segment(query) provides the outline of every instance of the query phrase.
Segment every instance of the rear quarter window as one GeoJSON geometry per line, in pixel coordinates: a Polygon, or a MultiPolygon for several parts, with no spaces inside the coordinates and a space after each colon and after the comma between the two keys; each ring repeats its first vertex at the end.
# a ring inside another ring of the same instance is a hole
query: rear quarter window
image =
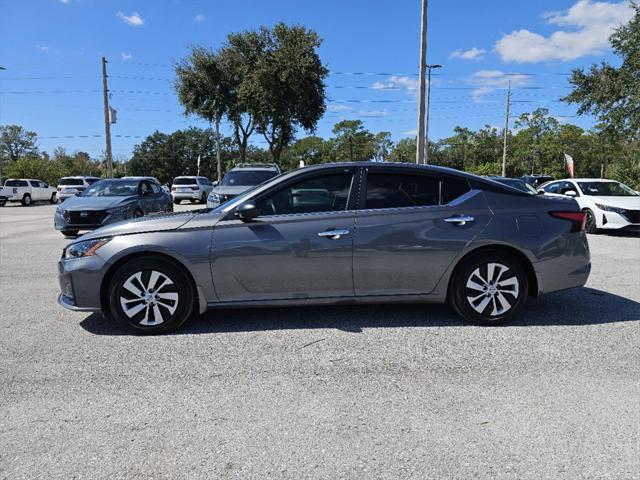
{"type": "Polygon", "coordinates": [[[23,180],[8,180],[5,182],[5,186],[16,187],[28,187],[28,185],[27,181],[23,180]]]}
{"type": "Polygon", "coordinates": [[[441,181],[441,204],[447,204],[452,202],[458,198],[462,196],[471,190],[469,183],[463,179],[446,178],[441,181]]]}

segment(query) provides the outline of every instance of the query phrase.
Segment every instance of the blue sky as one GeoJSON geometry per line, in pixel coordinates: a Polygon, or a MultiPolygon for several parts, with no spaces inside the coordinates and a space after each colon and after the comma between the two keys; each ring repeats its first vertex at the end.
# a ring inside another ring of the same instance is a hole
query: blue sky
{"type": "MultiPolygon", "coordinates": [[[[220,47],[228,33],[283,21],[302,24],[317,31],[324,40],[319,54],[332,73],[327,80],[329,99],[327,114],[319,123],[317,134],[329,137],[332,125],[342,119],[361,119],[370,131],[390,130],[395,140],[412,135],[416,128],[416,93],[420,7],[420,0],[276,0],[194,1],[0,0],[2,41],[0,45],[0,83],[0,124],[19,124],[39,134],[41,149],[50,151],[58,145],[98,156],[104,150],[100,56],[109,59],[111,103],[118,111],[118,123],[112,126],[113,146],[115,157],[128,157],[134,145],[156,129],[167,133],[190,125],[207,126],[196,118],[184,117],[171,87],[173,63],[185,55],[192,44],[220,47]]],[[[560,119],[588,128],[594,123],[590,117],[575,118],[575,108],[556,101],[568,91],[567,74],[574,68],[605,60],[616,63],[606,41],[612,27],[628,20],[632,14],[627,1],[561,0],[430,0],[429,11],[428,62],[444,65],[432,83],[430,138],[435,139],[449,136],[456,124],[476,129],[486,124],[503,127],[505,87],[510,79],[514,88],[512,112],[514,116],[543,105],[560,119]]],[[[264,147],[256,134],[252,143],[264,147]]]]}

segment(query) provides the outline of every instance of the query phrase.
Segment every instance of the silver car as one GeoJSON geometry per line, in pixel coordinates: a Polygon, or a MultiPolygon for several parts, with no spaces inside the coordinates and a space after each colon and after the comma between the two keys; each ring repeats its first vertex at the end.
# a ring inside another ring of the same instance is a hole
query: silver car
{"type": "Polygon", "coordinates": [[[138,333],[162,333],[176,328],[192,316],[214,307],[383,302],[449,302],[464,319],[487,326],[502,323],[516,316],[529,296],[585,285],[590,271],[590,256],[584,228],[584,216],[574,200],[530,194],[484,178],[441,167],[362,162],[314,166],[291,171],[253,189],[216,208],[128,221],[104,227],[66,246],[59,264],[60,304],[72,310],[100,312],[138,333]]]}

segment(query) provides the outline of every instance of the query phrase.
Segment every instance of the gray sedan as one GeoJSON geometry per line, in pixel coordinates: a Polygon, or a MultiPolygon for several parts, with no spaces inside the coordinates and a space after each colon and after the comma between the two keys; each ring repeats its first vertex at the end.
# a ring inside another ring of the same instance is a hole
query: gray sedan
{"type": "Polygon", "coordinates": [[[113,179],[97,181],[78,195],[67,199],[57,207],[54,217],[55,228],[62,231],[63,235],[68,236],[76,235],[80,230],[91,230],[99,228],[105,225],[133,218],[141,217],[149,213],[173,211],[173,205],[171,195],[163,190],[161,186],[155,182],[145,179],[113,179]]]}
{"type": "Polygon", "coordinates": [[[348,303],[353,302],[448,302],[466,320],[485,325],[500,324],[516,316],[529,296],[585,285],[590,271],[590,258],[584,227],[584,215],[574,200],[529,194],[491,180],[445,168],[364,162],[315,166],[289,172],[213,209],[146,219],[104,227],[66,246],[59,265],[60,305],[73,310],[100,312],[139,333],[161,333],[177,328],[191,316],[212,307],[348,303]]]}

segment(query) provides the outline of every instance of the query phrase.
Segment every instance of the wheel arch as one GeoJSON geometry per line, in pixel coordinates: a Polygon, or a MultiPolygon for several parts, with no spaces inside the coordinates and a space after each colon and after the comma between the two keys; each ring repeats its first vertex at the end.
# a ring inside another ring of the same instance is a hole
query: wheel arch
{"type": "Polygon", "coordinates": [[[184,264],[174,257],[160,252],[141,252],[137,251],[125,255],[117,259],[108,269],[102,279],[100,287],[100,302],[102,311],[109,312],[108,288],[117,270],[129,261],[147,258],[156,258],[169,263],[181,270],[188,280],[193,291],[197,304],[197,309],[201,314],[207,305],[203,292],[198,287],[192,274],[184,264]]]}
{"type": "Polygon", "coordinates": [[[473,249],[464,254],[456,263],[448,279],[447,292],[447,298],[452,290],[452,283],[460,267],[469,257],[477,255],[483,252],[496,251],[509,254],[517,258],[525,270],[529,286],[529,291],[528,295],[535,297],[539,295],[539,285],[536,273],[532,263],[528,257],[520,250],[511,246],[503,244],[487,244],[473,249]]]}

